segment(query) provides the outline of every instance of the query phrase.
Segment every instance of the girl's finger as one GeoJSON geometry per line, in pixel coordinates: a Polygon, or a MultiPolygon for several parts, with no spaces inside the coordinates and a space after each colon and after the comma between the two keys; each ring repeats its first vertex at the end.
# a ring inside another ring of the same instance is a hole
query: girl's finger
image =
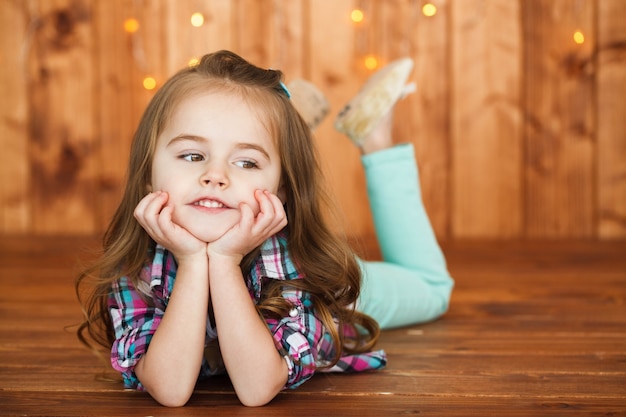
{"type": "MultiPolygon", "coordinates": [[[[282,229],[287,223],[286,214],[281,200],[276,195],[269,192],[265,190],[265,194],[268,202],[271,206],[272,220],[271,224],[273,229],[278,228],[278,230],[282,229]]],[[[268,213],[270,212],[268,209],[268,213]]]]}
{"type": "Polygon", "coordinates": [[[249,205],[245,203],[241,203],[240,208],[241,218],[239,222],[240,227],[245,230],[248,230],[254,225],[255,221],[254,213],[252,209],[249,205]]]}

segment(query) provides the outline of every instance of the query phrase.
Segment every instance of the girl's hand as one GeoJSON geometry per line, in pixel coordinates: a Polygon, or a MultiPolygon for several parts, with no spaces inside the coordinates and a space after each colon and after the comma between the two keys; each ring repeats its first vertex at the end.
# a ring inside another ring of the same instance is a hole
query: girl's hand
{"type": "Polygon", "coordinates": [[[167,193],[162,191],[157,191],[149,194],[142,199],[135,209],[134,215],[139,223],[156,242],[171,251],[179,262],[184,258],[201,255],[206,259],[206,243],[199,240],[186,230],[172,221],[172,214],[173,208],[166,205],[169,197],[167,193]]]}
{"type": "Polygon", "coordinates": [[[256,190],[254,196],[258,203],[260,212],[255,217],[252,209],[249,205],[244,203],[240,204],[241,217],[240,221],[217,240],[208,244],[207,252],[210,260],[220,256],[230,258],[238,265],[244,256],[287,225],[287,218],[282,203],[278,197],[268,191],[256,190]]]}

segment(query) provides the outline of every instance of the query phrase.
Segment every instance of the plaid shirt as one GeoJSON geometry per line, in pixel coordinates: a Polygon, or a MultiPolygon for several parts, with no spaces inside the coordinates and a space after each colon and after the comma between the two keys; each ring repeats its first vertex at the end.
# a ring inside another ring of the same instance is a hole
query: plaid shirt
{"type": "MultiPolygon", "coordinates": [[[[127,277],[123,277],[114,283],[109,298],[109,309],[113,322],[115,337],[111,353],[112,367],[122,373],[125,386],[129,388],[144,389],[134,373],[134,367],[145,352],[165,312],[175,281],[177,265],[173,255],[157,244],[152,262],[143,270],[139,284],[144,287],[142,292],[152,294],[149,304],[127,277]]],[[[307,293],[287,287],[282,295],[294,306],[289,315],[279,320],[267,318],[266,322],[273,336],[277,348],[284,356],[289,368],[289,375],[285,388],[295,388],[313,376],[317,367],[327,364],[335,352],[330,335],[316,316],[307,293]]],[[[286,237],[283,232],[270,238],[262,244],[260,255],[245,278],[250,295],[256,304],[260,298],[263,284],[271,279],[288,280],[305,278],[296,269],[288,253],[286,237]]],[[[383,368],[386,364],[386,354],[381,350],[373,352],[342,356],[338,363],[326,371],[333,372],[356,372],[383,368]]],[[[207,345],[218,337],[215,328],[208,318],[206,338],[207,345]]],[[[200,371],[200,378],[216,374],[205,358],[200,371]]]]}

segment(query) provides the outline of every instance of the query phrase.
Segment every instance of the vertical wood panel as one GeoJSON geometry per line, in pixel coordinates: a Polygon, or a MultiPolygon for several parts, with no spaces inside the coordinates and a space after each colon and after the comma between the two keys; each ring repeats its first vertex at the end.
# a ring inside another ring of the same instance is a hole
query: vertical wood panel
{"type": "Polygon", "coordinates": [[[476,0],[465,0],[452,3],[452,76],[453,90],[452,97],[453,191],[454,195],[452,225],[454,236],[460,238],[505,238],[518,237],[521,233],[522,217],[519,209],[522,200],[521,179],[521,120],[519,104],[520,95],[521,59],[520,14],[519,3],[508,0],[493,0],[488,2],[476,0]]]}
{"type": "Polygon", "coordinates": [[[268,66],[272,68],[279,69],[285,74],[285,79],[289,81],[298,78],[306,78],[308,75],[304,67],[305,45],[304,31],[305,25],[305,7],[304,0],[293,0],[289,1],[273,0],[272,5],[272,13],[270,21],[271,25],[270,31],[271,35],[269,42],[270,50],[270,55],[268,66]]]}
{"type": "Polygon", "coordinates": [[[234,32],[234,51],[247,59],[247,60],[260,66],[269,66],[270,56],[270,49],[268,40],[271,36],[270,17],[272,14],[272,4],[271,0],[233,0],[234,8],[234,20],[232,29],[234,32]]]}
{"type": "Polygon", "coordinates": [[[603,0],[598,3],[597,82],[597,138],[598,156],[597,160],[598,172],[598,200],[599,234],[601,238],[626,238],[626,26],[626,3],[622,0],[603,0]]]}
{"type": "Polygon", "coordinates": [[[129,69],[135,59],[134,55],[133,34],[124,32],[124,21],[129,18],[137,18],[133,12],[130,0],[116,0],[94,3],[95,33],[98,69],[97,85],[94,89],[94,95],[97,101],[98,135],[98,148],[100,156],[97,206],[99,230],[105,230],[119,203],[125,183],[130,144],[141,112],[133,98],[138,90],[137,81],[129,69]]]}
{"type": "Polygon", "coordinates": [[[102,232],[118,204],[124,182],[131,138],[153,92],[142,87],[145,76],[154,76],[158,86],[195,56],[219,49],[231,49],[259,65],[283,70],[288,81],[301,77],[314,82],[329,98],[332,112],[315,133],[329,181],[342,209],[350,236],[373,234],[358,150],[332,127],[335,116],[372,73],[362,63],[368,53],[379,57],[381,66],[400,56],[413,56],[416,66],[412,79],[418,82],[418,91],[399,104],[394,135],[398,141],[413,141],[419,162],[424,201],[438,237],[446,239],[481,238],[626,238],[626,1],[616,0],[436,0],[437,15],[426,18],[421,12],[422,3],[411,0],[28,0],[0,0],[0,88],[4,96],[0,108],[0,233],[68,234],[102,232]],[[139,32],[125,33],[122,25],[127,16],[139,19],[139,32]],[[205,25],[194,29],[188,19],[197,10],[205,15],[205,25]],[[357,6],[366,12],[365,22],[351,23],[350,11],[357,6]],[[580,46],[572,41],[573,30],[582,30],[587,40],[580,46]]]}
{"type": "Polygon", "coordinates": [[[373,36],[377,40],[376,47],[382,58],[382,65],[395,59],[406,56],[413,58],[415,62],[415,69],[409,81],[416,82],[418,88],[417,93],[409,96],[397,106],[395,116],[394,137],[397,142],[414,142],[419,168],[423,200],[435,231],[440,238],[447,238],[450,212],[449,207],[449,172],[450,168],[449,125],[449,94],[448,21],[448,1],[437,1],[437,15],[430,17],[424,16],[420,3],[408,0],[383,1],[373,12],[382,14],[379,20],[380,27],[373,36]]]}
{"type": "Polygon", "coordinates": [[[410,115],[399,115],[410,121],[411,129],[406,135],[414,141],[419,165],[423,199],[427,211],[436,234],[439,238],[450,239],[451,199],[450,181],[451,177],[450,116],[450,61],[448,45],[450,40],[448,26],[450,9],[448,0],[441,0],[437,3],[437,13],[431,17],[424,16],[419,9],[410,11],[418,16],[416,27],[413,31],[412,41],[415,45],[416,78],[418,91],[410,100],[410,115]]]}
{"type": "Polygon", "coordinates": [[[310,1],[310,44],[309,49],[312,80],[327,96],[331,104],[330,115],[315,132],[328,182],[336,197],[341,211],[344,217],[347,233],[355,236],[373,234],[373,226],[371,214],[367,209],[367,202],[364,177],[360,163],[358,150],[347,138],[336,131],[333,126],[335,117],[347,101],[356,93],[370,73],[363,67],[359,49],[355,42],[358,37],[365,34],[366,26],[353,24],[350,19],[350,13],[355,5],[351,0],[340,0],[332,2],[322,2],[310,1]]]}
{"type": "Polygon", "coordinates": [[[0,67],[0,90],[3,96],[0,102],[0,143],[2,147],[0,155],[0,233],[23,233],[32,231],[30,227],[29,180],[29,159],[27,126],[28,120],[26,79],[27,57],[22,54],[30,40],[27,33],[26,5],[16,2],[0,1],[0,67]]]}
{"type": "Polygon", "coordinates": [[[166,20],[167,27],[165,52],[167,56],[166,75],[170,76],[183,67],[193,58],[199,58],[208,53],[223,49],[232,49],[233,44],[232,15],[232,2],[223,0],[218,1],[172,0],[167,0],[166,7],[166,20]],[[204,16],[204,24],[199,27],[192,26],[191,21],[192,14],[198,12],[204,16]]]}
{"type": "Polygon", "coordinates": [[[593,91],[594,72],[592,55],[594,48],[594,28],[593,21],[595,1],[559,0],[535,0],[522,2],[524,13],[525,63],[526,165],[526,228],[528,237],[539,238],[592,237],[594,233],[594,132],[593,91]],[[582,30],[585,35],[585,42],[581,46],[574,42],[573,35],[576,30],[582,30]]]}
{"type": "Polygon", "coordinates": [[[32,181],[32,230],[37,233],[60,234],[95,231],[94,205],[96,192],[93,187],[97,157],[94,142],[95,109],[92,91],[94,84],[94,72],[92,56],[93,45],[90,1],[57,0],[48,2],[37,2],[28,17],[35,24],[28,57],[29,80],[30,128],[29,133],[32,181]]]}
{"type": "Polygon", "coordinates": [[[162,1],[131,1],[132,14],[137,17],[140,23],[140,30],[132,37],[133,59],[130,64],[132,69],[134,105],[141,109],[141,114],[156,91],[143,88],[143,81],[145,77],[152,77],[157,81],[157,90],[166,80],[170,76],[167,43],[167,22],[170,18],[167,2],[162,1]]]}

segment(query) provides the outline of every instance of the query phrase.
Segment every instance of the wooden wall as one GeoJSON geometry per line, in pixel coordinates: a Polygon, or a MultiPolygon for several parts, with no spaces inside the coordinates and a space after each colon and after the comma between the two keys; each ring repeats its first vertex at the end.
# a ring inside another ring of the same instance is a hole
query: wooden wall
{"type": "MultiPolygon", "coordinates": [[[[416,60],[413,78],[420,88],[398,108],[398,140],[415,142],[425,202],[439,239],[546,239],[563,238],[626,239],[626,0],[432,0],[438,12],[430,18],[421,13],[425,1],[397,0],[0,0],[0,234],[89,234],[102,232],[115,208],[123,185],[130,140],[142,111],[153,93],[142,87],[144,76],[153,76],[159,84],[191,58],[216,49],[231,49],[261,66],[283,69],[288,81],[302,76],[316,83],[329,97],[334,115],[371,73],[361,63],[371,53],[384,63],[407,54],[416,60]],[[192,12],[202,12],[206,22],[199,29],[189,24],[192,12]],[[364,10],[365,20],[358,25],[349,20],[352,8],[364,10]],[[137,33],[125,32],[124,20],[133,17],[140,23],[137,33]],[[572,41],[576,29],[584,33],[584,44],[572,41]]],[[[357,151],[333,129],[331,117],[316,132],[328,175],[332,180],[351,235],[371,235],[372,228],[357,151]]]]}

